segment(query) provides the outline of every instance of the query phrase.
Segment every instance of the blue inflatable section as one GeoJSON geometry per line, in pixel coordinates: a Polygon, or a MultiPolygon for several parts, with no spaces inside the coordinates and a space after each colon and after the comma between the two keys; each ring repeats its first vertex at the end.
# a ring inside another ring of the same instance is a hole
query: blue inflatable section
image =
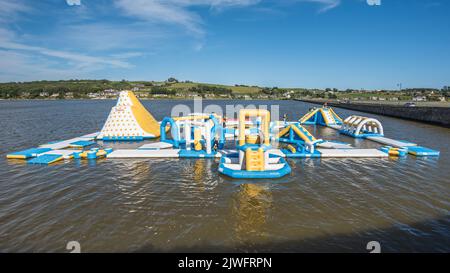
{"type": "Polygon", "coordinates": [[[30,164],[43,164],[47,165],[51,163],[55,162],[62,159],[63,157],[62,155],[50,154],[45,154],[47,155],[42,155],[32,159],[27,162],[30,164]]]}
{"type": "Polygon", "coordinates": [[[417,156],[439,156],[441,152],[424,147],[418,146],[409,146],[411,147],[407,147],[408,151],[408,153],[417,156]]]}
{"type": "Polygon", "coordinates": [[[116,136],[112,137],[104,137],[100,140],[107,141],[141,141],[145,139],[144,137],[140,136],[116,136]]]}
{"type": "Polygon", "coordinates": [[[216,152],[209,154],[206,151],[202,150],[198,151],[192,150],[186,150],[182,149],[181,151],[180,149],[179,156],[181,158],[213,158],[216,156],[216,152]]]}
{"type": "Polygon", "coordinates": [[[16,152],[7,155],[14,156],[21,156],[26,159],[28,158],[35,157],[39,154],[53,150],[49,148],[33,148],[25,150],[16,152]]]}
{"type": "Polygon", "coordinates": [[[350,136],[356,138],[361,138],[374,137],[378,136],[382,137],[385,135],[375,133],[365,132],[364,134],[364,132],[357,135],[347,130],[339,130],[339,133],[345,135],[350,136]]]}

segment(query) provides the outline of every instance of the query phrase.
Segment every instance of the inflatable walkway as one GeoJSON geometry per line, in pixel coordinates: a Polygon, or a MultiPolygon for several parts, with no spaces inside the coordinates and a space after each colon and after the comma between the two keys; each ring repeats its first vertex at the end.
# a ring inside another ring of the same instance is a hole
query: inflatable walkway
{"type": "Polygon", "coordinates": [[[150,114],[136,97],[132,91],[121,91],[116,106],[113,107],[97,139],[102,140],[141,140],[151,138],[156,138],[160,136],[160,128],[159,124],[151,114],[150,114]]]}

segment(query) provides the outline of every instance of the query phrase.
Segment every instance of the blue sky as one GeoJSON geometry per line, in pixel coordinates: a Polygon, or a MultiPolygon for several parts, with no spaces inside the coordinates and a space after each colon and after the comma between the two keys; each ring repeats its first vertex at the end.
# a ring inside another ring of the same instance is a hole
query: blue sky
{"type": "Polygon", "coordinates": [[[366,0],[39,0],[0,0],[0,82],[14,81],[72,79],[79,78],[120,80],[164,80],[171,76],[179,79],[203,82],[268,86],[320,88],[333,87],[339,88],[396,89],[399,82],[405,87],[442,87],[450,84],[450,33],[449,22],[450,0],[381,0],[381,5],[369,5],[366,0]]]}

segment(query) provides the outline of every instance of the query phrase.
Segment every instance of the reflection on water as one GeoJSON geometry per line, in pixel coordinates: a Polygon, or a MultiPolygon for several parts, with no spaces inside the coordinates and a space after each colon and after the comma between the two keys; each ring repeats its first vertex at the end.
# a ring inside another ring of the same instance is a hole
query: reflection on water
{"type": "Polygon", "coordinates": [[[242,244],[247,244],[251,245],[252,243],[264,241],[268,236],[266,229],[267,219],[272,200],[270,190],[266,184],[266,186],[257,184],[241,184],[237,193],[237,196],[234,201],[235,205],[233,206],[236,219],[235,228],[237,240],[242,244]]]}
{"type": "MultiPolygon", "coordinates": [[[[131,159],[69,160],[50,166],[29,165],[17,160],[5,160],[6,153],[31,147],[57,139],[65,139],[96,131],[101,127],[115,101],[0,101],[0,126],[3,130],[0,136],[0,251],[22,252],[26,251],[63,252],[68,241],[78,240],[85,252],[150,251],[366,251],[365,247],[368,241],[376,240],[381,242],[383,251],[450,251],[450,167],[450,129],[370,114],[382,122],[387,136],[397,139],[406,139],[442,152],[440,158],[417,158],[413,157],[378,159],[288,159],[293,173],[281,179],[245,184],[218,174],[218,159],[131,159]]],[[[291,101],[213,101],[214,104],[260,104],[275,103],[280,105],[280,114],[287,113],[290,118],[298,118],[312,105],[291,101]]],[[[380,144],[340,135],[330,128],[307,126],[316,137],[347,142],[362,148],[379,148],[380,144]]],[[[159,121],[170,112],[171,107],[184,101],[152,101],[143,102],[159,121]]],[[[143,142],[107,142],[103,144],[114,149],[139,147],[143,142]]],[[[338,114],[345,117],[359,112],[337,109],[338,114]]]]}

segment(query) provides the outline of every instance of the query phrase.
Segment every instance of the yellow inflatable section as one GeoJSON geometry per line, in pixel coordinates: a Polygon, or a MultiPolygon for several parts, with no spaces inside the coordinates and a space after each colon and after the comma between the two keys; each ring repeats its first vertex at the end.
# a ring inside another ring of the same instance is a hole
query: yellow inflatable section
{"type": "Polygon", "coordinates": [[[132,91],[127,91],[132,104],[131,108],[134,116],[140,127],[146,132],[155,136],[155,137],[159,137],[160,135],[160,125],[152,115],[152,114],[148,112],[135,95],[132,91]]]}
{"type": "Polygon", "coordinates": [[[264,150],[261,148],[255,151],[250,148],[247,148],[245,152],[246,160],[246,170],[249,171],[263,171],[265,170],[264,157],[264,150]]]}
{"type": "Polygon", "coordinates": [[[300,125],[290,125],[282,129],[278,134],[278,138],[284,137],[285,136],[289,134],[291,128],[293,129],[294,133],[304,141],[309,143],[313,142],[317,140],[311,133],[302,126],[300,125]]]}

